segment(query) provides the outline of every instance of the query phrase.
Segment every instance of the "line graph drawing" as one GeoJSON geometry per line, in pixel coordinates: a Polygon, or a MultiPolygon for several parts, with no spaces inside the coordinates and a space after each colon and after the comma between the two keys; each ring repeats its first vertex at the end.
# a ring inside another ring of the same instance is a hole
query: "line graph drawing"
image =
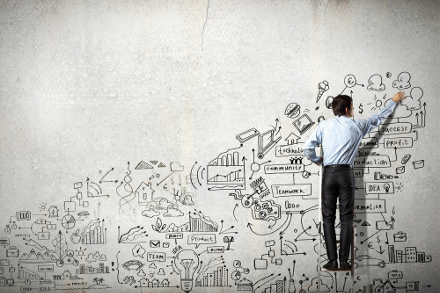
{"type": "Polygon", "coordinates": [[[143,243],[147,242],[141,238],[146,237],[148,236],[147,231],[145,231],[143,227],[139,226],[137,226],[130,228],[127,232],[123,233],[121,233],[121,228],[122,227],[118,226],[118,243],[129,243],[127,244],[136,243],[143,243]]]}
{"type": "Polygon", "coordinates": [[[245,189],[245,166],[243,161],[240,157],[239,151],[233,149],[222,154],[208,164],[207,169],[207,185],[215,185],[211,187],[210,186],[209,190],[228,190],[245,189]]]}

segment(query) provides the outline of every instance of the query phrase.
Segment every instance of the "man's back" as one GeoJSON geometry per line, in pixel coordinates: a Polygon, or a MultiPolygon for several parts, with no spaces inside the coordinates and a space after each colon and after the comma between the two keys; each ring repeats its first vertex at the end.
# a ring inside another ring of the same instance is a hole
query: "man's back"
{"type": "Polygon", "coordinates": [[[391,114],[396,104],[394,101],[389,101],[381,112],[363,120],[353,120],[344,115],[336,116],[334,118],[320,122],[318,126],[311,135],[304,146],[304,154],[312,161],[316,163],[321,163],[321,158],[316,156],[315,149],[317,145],[322,144],[324,151],[324,166],[346,164],[353,165],[358,147],[362,138],[371,130],[381,124],[383,120],[391,114]]]}
{"type": "Polygon", "coordinates": [[[336,116],[334,118],[321,122],[322,140],[324,154],[324,165],[347,164],[351,164],[353,163],[357,148],[362,138],[362,131],[354,121],[345,116],[336,116]]]}

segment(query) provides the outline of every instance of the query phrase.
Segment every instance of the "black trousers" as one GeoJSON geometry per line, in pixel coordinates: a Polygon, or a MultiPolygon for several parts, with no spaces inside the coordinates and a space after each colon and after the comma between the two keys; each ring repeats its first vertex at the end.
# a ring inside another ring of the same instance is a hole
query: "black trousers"
{"type": "Polygon", "coordinates": [[[324,234],[326,245],[327,255],[329,260],[337,260],[337,247],[335,229],[336,207],[338,196],[339,198],[339,203],[341,227],[339,259],[347,261],[349,256],[352,234],[352,227],[354,211],[354,205],[355,183],[353,169],[348,165],[333,165],[324,167],[322,182],[322,211],[324,227],[324,234]]]}

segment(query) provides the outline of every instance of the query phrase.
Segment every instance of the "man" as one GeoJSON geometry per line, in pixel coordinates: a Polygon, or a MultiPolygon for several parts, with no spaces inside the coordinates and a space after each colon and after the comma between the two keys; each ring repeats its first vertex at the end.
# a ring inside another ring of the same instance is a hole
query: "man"
{"type": "Polygon", "coordinates": [[[345,95],[339,95],[334,98],[332,105],[333,112],[336,117],[321,122],[308,139],[304,146],[304,154],[313,162],[319,165],[323,160],[324,168],[322,183],[322,211],[324,226],[324,234],[329,262],[323,267],[330,270],[338,268],[336,246],[335,222],[337,197],[339,201],[341,228],[339,258],[340,268],[347,269],[352,268],[348,262],[352,233],[352,226],[354,210],[354,203],[355,183],[353,171],[353,165],[357,149],[362,138],[374,128],[381,124],[383,120],[391,114],[396,104],[404,98],[404,92],[397,92],[380,113],[364,120],[352,120],[354,108],[352,98],[345,95]],[[320,144],[323,146],[324,157],[318,157],[315,152],[315,147],[320,144]]]}

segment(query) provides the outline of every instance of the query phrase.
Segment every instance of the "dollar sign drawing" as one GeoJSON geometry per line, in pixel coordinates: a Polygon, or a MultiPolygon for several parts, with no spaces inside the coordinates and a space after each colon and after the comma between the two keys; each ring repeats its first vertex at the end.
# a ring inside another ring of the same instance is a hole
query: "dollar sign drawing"
{"type": "Polygon", "coordinates": [[[361,103],[359,106],[360,111],[359,109],[359,113],[362,114],[363,112],[363,108],[362,110],[363,105],[361,103]]]}

